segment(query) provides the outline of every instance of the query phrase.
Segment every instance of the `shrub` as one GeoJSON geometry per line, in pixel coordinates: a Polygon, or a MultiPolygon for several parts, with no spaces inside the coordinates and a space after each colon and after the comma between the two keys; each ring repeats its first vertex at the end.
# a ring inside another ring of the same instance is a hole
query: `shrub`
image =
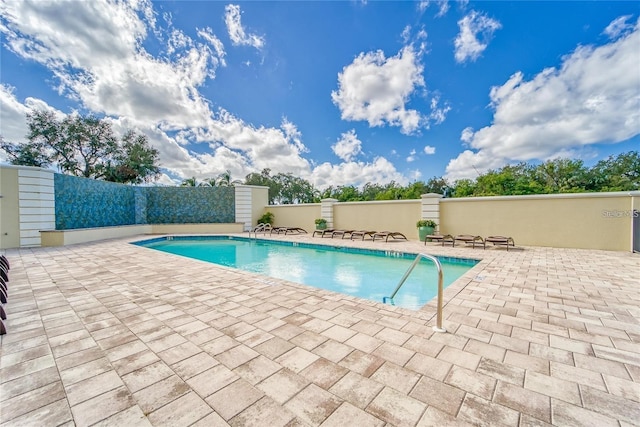
{"type": "Polygon", "coordinates": [[[423,227],[430,227],[434,228],[438,225],[432,220],[426,220],[422,219],[422,220],[417,221],[417,226],[418,228],[423,227]]]}
{"type": "Polygon", "coordinates": [[[264,223],[262,224],[268,224],[273,225],[274,219],[274,214],[270,212],[265,212],[258,220],[258,224],[264,223]]]}

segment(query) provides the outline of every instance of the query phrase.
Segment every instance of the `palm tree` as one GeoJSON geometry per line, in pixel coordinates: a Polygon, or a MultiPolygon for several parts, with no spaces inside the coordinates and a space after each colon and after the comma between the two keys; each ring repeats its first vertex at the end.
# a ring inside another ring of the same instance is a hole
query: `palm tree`
{"type": "Polygon", "coordinates": [[[181,183],[180,186],[185,187],[196,187],[197,185],[197,181],[195,177],[191,177],[191,178],[184,179],[181,183]]]}
{"type": "Polygon", "coordinates": [[[242,182],[239,180],[232,180],[231,172],[227,169],[226,171],[218,175],[216,182],[216,185],[222,187],[234,186],[235,184],[239,184],[242,182]]]}

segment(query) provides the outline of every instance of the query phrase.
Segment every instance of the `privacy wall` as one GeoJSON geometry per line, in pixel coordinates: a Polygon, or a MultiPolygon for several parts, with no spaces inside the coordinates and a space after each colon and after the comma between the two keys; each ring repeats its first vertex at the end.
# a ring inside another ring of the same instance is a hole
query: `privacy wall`
{"type": "Polygon", "coordinates": [[[140,224],[226,223],[235,222],[235,193],[233,187],[139,187],[58,174],[54,174],[56,230],[62,230],[140,224]]]}

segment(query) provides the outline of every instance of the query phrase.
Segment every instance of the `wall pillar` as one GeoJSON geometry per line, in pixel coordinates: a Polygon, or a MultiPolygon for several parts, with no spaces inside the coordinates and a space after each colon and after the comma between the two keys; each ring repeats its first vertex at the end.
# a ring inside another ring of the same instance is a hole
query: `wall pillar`
{"type": "Polygon", "coordinates": [[[321,217],[327,221],[327,228],[332,229],[334,226],[334,217],[333,206],[339,201],[336,199],[329,198],[321,200],[321,217]]]}
{"type": "Polygon", "coordinates": [[[442,232],[442,225],[440,221],[440,201],[443,197],[443,195],[435,193],[429,193],[421,195],[421,219],[428,220],[432,220],[436,222],[438,231],[442,232]]]}
{"type": "Polygon", "coordinates": [[[243,231],[248,231],[252,229],[252,192],[250,187],[235,185],[235,221],[243,224],[243,231]]]}
{"type": "Polygon", "coordinates": [[[252,229],[264,212],[265,207],[268,205],[268,194],[269,188],[264,186],[244,185],[235,185],[235,222],[243,224],[243,231],[248,231],[252,229]]]}
{"type": "Polygon", "coordinates": [[[53,171],[38,168],[26,167],[22,167],[18,169],[18,193],[20,240],[20,247],[28,247],[41,246],[40,230],[55,230],[55,206],[54,183],[54,175],[53,171]]]}

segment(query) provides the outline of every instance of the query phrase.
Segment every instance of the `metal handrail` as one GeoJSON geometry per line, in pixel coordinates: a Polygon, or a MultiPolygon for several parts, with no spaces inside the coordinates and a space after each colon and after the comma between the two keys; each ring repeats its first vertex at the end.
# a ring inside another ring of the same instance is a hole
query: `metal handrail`
{"type": "Polygon", "coordinates": [[[272,227],[268,224],[260,224],[253,229],[249,229],[249,239],[251,239],[251,234],[253,230],[254,236],[254,238],[257,239],[257,232],[261,231],[266,232],[267,229],[270,229],[267,227],[272,227]]]}
{"type": "Polygon", "coordinates": [[[384,297],[383,300],[385,302],[389,300],[393,301],[393,299],[415,267],[420,262],[421,258],[425,258],[434,262],[436,266],[438,274],[438,285],[437,308],[437,325],[433,327],[434,331],[439,332],[446,332],[446,329],[442,325],[442,316],[443,294],[443,273],[441,264],[437,257],[427,254],[419,253],[400,281],[395,289],[389,297],[384,297]]]}

